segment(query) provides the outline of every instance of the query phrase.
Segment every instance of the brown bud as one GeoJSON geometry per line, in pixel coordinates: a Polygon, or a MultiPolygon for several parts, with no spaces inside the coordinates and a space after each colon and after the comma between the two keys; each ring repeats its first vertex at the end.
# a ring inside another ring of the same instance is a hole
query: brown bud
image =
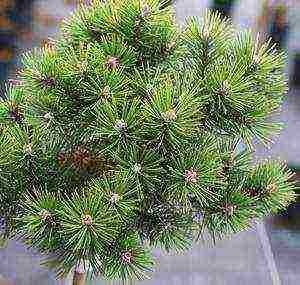
{"type": "Polygon", "coordinates": [[[85,225],[89,226],[92,225],[93,221],[91,216],[87,214],[85,215],[83,215],[82,218],[82,224],[85,225]]]}
{"type": "Polygon", "coordinates": [[[233,161],[233,153],[229,153],[228,156],[229,157],[224,158],[223,162],[225,170],[226,169],[227,169],[232,165],[233,161]]]}
{"type": "Polygon", "coordinates": [[[114,203],[113,204],[117,202],[118,201],[120,197],[119,198],[119,194],[115,193],[112,193],[110,201],[112,202],[110,203],[114,203]]]}
{"type": "Polygon", "coordinates": [[[45,221],[51,218],[51,215],[49,211],[44,209],[39,213],[40,218],[44,221],[45,221]]]}
{"type": "Polygon", "coordinates": [[[203,40],[207,41],[209,39],[210,35],[209,30],[205,28],[203,31],[202,36],[203,40]]]}
{"type": "Polygon", "coordinates": [[[109,57],[106,62],[106,66],[111,69],[113,69],[117,68],[119,64],[119,60],[115,57],[109,57]]]}
{"type": "Polygon", "coordinates": [[[138,163],[135,163],[133,167],[133,172],[136,173],[140,173],[142,169],[142,165],[138,163]]]}
{"type": "Polygon", "coordinates": [[[254,197],[258,194],[257,193],[255,189],[247,188],[248,189],[244,189],[241,191],[243,195],[250,197],[254,197]]]}
{"type": "Polygon", "coordinates": [[[43,78],[38,80],[41,85],[45,88],[48,88],[55,87],[56,83],[56,81],[54,77],[51,77],[47,78],[43,78]]]}
{"type": "Polygon", "coordinates": [[[58,161],[62,163],[65,162],[66,158],[64,153],[63,152],[59,152],[61,153],[58,153],[56,158],[57,158],[58,161]]]}
{"type": "Polygon", "coordinates": [[[74,150],[71,154],[70,160],[71,160],[74,167],[78,170],[87,168],[91,163],[92,162],[92,158],[88,150],[82,147],[78,146],[78,147],[74,149],[74,150]]]}
{"type": "Polygon", "coordinates": [[[145,4],[142,10],[141,15],[143,17],[147,17],[149,15],[150,11],[150,7],[146,4],[145,4]]]}
{"type": "Polygon", "coordinates": [[[79,45],[79,49],[81,50],[85,50],[87,46],[88,45],[84,42],[80,42],[79,45]]]}
{"type": "Polygon", "coordinates": [[[120,119],[122,120],[116,120],[114,127],[115,129],[120,130],[125,130],[127,126],[125,122],[123,121],[125,120],[120,119]]]}
{"type": "Polygon", "coordinates": [[[259,64],[261,59],[260,59],[259,55],[256,55],[256,53],[253,57],[253,64],[258,65],[259,64]]]}
{"type": "Polygon", "coordinates": [[[126,251],[121,254],[121,259],[123,263],[128,264],[132,262],[132,257],[133,259],[132,253],[130,251],[126,251]]]}
{"type": "Polygon", "coordinates": [[[168,111],[163,113],[163,117],[168,121],[175,121],[177,119],[177,115],[175,110],[173,109],[172,109],[168,111]]]}
{"type": "Polygon", "coordinates": [[[45,113],[43,117],[44,119],[48,121],[52,119],[53,118],[50,112],[46,113],[45,113]]]}
{"type": "Polygon", "coordinates": [[[110,87],[109,86],[105,86],[101,91],[99,95],[100,97],[105,98],[109,97],[110,93],[110,87]]]}
{"type": "Polygon", "coordinates": [[[195,170],[191,168],[191,169],[185,171],[184,176],[186,182],[189,183],[193,183],[191,184],[197,183],[198,179],[198,174],[195,170]]]}
{"type": "Polygon", "coordinates": [[[138,61],[139,64],[142,65],[143,65],[145,60],[143,56],[139,56],[138,61]]]}
{"type": "Polygon", "coordinates": [[[9,116],[12,120],[18,123],[20,123],[22,120],[22,115],[18,107],[17,107],[15,103],[12,103],[10,107],[9,116]]]}
{"type": "Polygon", "coordinates": [[[32,154],[32,144],[30,143],[26,145],[25,145],[23,149],[24,149],[24,152],[28,154],[32,154]]]}
{"type": "Polygon", "coordinates": [[[271,193],[269,194],[277,192],[278,188],[276,184],[274,183],[270,183],[272,184],[268,185],[266,189],[267,193],[271,193]]]}
{"type": "Polygon", "coordinates": [[[168,49],[169,50],[173,50],[176,46],[176,42],[174,41],[170,43],[169,42],[168,49]]]}
{"type": "Polygon", "coordinates": [[[45,42],[44,46],[43,46],[46,51],[52,54],[55,52],[55,46],[53,42],[49,41],[47,42],[45,42]]]}
{"type": "Polygon", "coordinates": [[[236,208],[236,206],[235,205],[227,204],[226,204],[223,209],[224,209],[225,214],[227,214],[229,216],[233,215],[234,211],[236,208]]]}
{"type": "Polygon", "coordinates": [[[227,96],[229,92],[229,84],[227,80],[225,80],[222,84],[221,88],[218,90],[217,94],[220,96],[227,96]]]}

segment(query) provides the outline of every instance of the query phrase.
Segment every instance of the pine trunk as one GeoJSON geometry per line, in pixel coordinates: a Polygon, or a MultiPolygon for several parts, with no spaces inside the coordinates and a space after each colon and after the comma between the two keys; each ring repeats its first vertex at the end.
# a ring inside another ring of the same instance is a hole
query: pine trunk
{"type": "Polygon", "coordinates": [[[72,285],[84,285],[85,283],[85,273],[79,273],[75,271],[74,270],[73,281],[72,285]]]}

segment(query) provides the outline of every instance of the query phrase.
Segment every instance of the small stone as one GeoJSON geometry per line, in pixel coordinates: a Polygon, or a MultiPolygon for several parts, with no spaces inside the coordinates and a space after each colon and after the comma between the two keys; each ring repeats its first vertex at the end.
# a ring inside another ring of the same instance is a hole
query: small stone
{"type": "Polygon", "coordinates": [[[193,183],[191,184],[197,183],[198,179],[198,174],[195,170],[191,168],[191,169],[185,171],[184,177],[186,182],[189,183],[193,183]]]}
{"type": "Polygon", "coordinates": [[[89,226],[92,225],[93,221],[91,216],[87,214],[85,215],[83,215],[82,220],[82,224],[85,225],[89,226]]]}
{"type": "Polygon", "coordinates": [[[169,222],[167,222],[164,227],[166,231],[167,230],[172,230],[173,228],[172,224],[169,222]]]}
{"type": "Polygon", "coordinates": [[[132,257],[133,259],[132,253],[128,251],[126,251],[121,254],[121,259],[123,263],[128,264],[132,262],[132,257]]]}
{"type": "Polygon", "coordinates": [[[171,20],[170,18],[171,23],[173,23],[173,24],[177,22],[177,19],[175,14],[174,12],[171,16],[171,20]]]}
{"type": "Polygon", "coordinates": [[[127,126],[125,122],[123,121],[125,120],[120,119],[122,120],[116,120],[116,122],[114,126],[115,129],[120,130],[125,130],[127,126]]]}
{"type": "Polygon", "coordinates": [[[57,172],[55,170],[51,169],[50,168],[47,172],[48,176],[52,176],[56,175],[57,172]]]}
{"type": "Polygon", "coordinates": [[[106,62],[106,66],[112,69],[113,69],[117,68],[119,64],[119,60],[115,57],[109,57],[106,62]]]}

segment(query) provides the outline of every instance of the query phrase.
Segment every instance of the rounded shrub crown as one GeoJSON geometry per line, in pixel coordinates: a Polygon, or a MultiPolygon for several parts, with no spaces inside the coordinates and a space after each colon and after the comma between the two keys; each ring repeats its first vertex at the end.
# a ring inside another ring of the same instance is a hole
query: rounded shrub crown
{"type": "Polygon", "coordinates": [[[51,257],[47,263],[61,276],[66,275],[72,268],[83,264],[92,275],[110,279],[143,279],[152,271],[154,264],[149,250],[154,247],[179,251],[189,249],[204,231],[215,240],[246,229],[256,220],[286,207],[293,199],[294,184],[290,181],[291,173],[280,161],[267,160],[255,165],[251,160],[251,153],[257,143],[268,145],[281,128],[281,124],[272,120],[273,116],[280,108],[287,89],[283,74],[284,56],[271,45],[253,39],[250,31],[236,32],[229,21],[209,12],[201,19],[190,17],[182,30],[176,25],[174,15],[170,7],[158,0],[109,0],[104,3],[96,0],[90,6],[82,6],[62,24],[60,38],[23,56],[23,67],[15,80],[11,80],[0,103],[0,214],[4,222],[3,233],[7,236],[20,235],[26,243],[51,257]]]}

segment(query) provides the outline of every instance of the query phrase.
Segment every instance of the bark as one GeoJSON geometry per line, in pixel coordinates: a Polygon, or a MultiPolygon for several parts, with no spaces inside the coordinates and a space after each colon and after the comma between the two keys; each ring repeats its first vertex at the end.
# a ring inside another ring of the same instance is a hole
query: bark
{"type": "Polygon", "coordinates": [[[85,273],[81,273],[74,271],[73,280],[73,281],[72,285],[84,285],[85,283],[85,273]]]}

